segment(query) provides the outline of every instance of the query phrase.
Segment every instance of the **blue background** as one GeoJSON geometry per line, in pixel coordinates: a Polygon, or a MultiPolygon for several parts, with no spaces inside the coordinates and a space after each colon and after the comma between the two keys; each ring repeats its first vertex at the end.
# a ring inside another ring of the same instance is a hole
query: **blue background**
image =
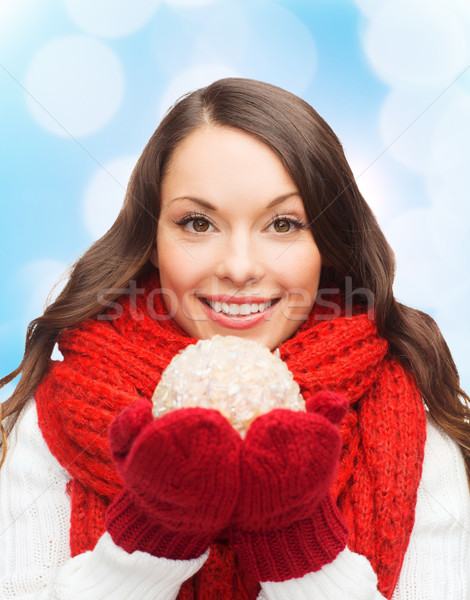
{"type": "MultiPolygon", "coordinates": [[[[470,196],[466,179],[470,164],[470,8],[465,0],[357,0],[240,0],[105,0],[93,2],[89,0],[4,0],[0,6],[0,133],[1,218],[0,373],[7,374],[21,361],[26,324],[40,313],[50,290],[79,255],[110,226],[119,209],[131,168],[165,111],[182,94],[228,74],[274,82],[305,98],[329,122],[343,143],[362,192],[374,210],[396,254],[398,267],[395,288],[397,299],[431,314],[440,326],[453,353],[465,388],[470,390],[470,318],[467,307],[470,288],[470,196]]],[[[1,400],[11,392],[11,385],[0,392],[1,400]]]]}

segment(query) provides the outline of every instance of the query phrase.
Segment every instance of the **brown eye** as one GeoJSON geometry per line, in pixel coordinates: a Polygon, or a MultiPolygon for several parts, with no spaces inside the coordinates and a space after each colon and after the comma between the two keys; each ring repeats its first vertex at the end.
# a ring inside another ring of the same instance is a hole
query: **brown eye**
{"type": "Polygon", "coordinates": [[[291,226],[291,222],[287,219],[277,219],[273,224],[275,231],[279,233],[285,233],[290,231],[291,226]]]}
{"type": "Polygon", "coordinates": [[[199,232],[205,232],[208,230],[209,226],[209,222],[205,219],[197,218],[192,221],[194,231],[199,232]]]}

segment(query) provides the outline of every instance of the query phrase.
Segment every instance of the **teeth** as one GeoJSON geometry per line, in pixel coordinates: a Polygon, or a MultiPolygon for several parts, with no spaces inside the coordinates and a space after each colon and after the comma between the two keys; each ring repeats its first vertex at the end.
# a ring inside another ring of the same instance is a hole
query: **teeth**
{"type": "Polygon", "coordinates": [[[240,312],[240,305],[232,303],[232,304],[229,305],[229,314],[234,315],[238,315],[240,312]]]}
{"type": "Polygon", "coordinates": [[[220,302],[216,301],[214,302],[207,300],[208,303],[215,312],[222,312],[229,315],[235,316],[242,315],[246,315],[253,314],[258,312],[262,312],[272,304],[272,301],[265,303],[252,303],[240,304],[220,302]]]}
{"type": "Polygon", "coordinates": [[[247,315],[251,313],[251,309],[252,305],[248,304],[241,304],[239,308],[239,314],[243,315],[247,315]]]}

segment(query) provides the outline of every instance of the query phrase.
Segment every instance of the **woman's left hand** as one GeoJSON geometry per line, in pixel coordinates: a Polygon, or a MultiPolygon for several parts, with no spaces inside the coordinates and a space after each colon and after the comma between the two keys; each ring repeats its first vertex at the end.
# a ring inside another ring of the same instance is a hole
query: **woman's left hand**
{"type": "Polygon", "coordinates": [[[347,401],[341,396],[328,392],[320,392],[307,402],[307,413],[281,409],[274,410],[256,419],[248,430],[241,453],[240,492],[230,531],[232,543],[246,569],[260,581],[282,581],[302,576],[309,572],[315,571],[333,560],[346,545],[347,531],[342,516],[329,491],[336,475],[342,444],[338,426],[347,409],[347,401]]]}

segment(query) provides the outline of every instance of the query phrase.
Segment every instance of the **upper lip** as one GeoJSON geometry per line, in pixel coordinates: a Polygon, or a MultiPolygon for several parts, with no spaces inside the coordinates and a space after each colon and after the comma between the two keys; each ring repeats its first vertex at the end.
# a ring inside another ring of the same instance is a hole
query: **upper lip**
{"type": "Polygon", "coordinates": [[[223,294],[224,295],[219,295],[209,296],[211,295],[200,296],[200,298],[205,299],[211,302],[217,302],[231,304],[264,304],[279,299],[273,296],[267,298],[259,296],[234,296],[223,294]]]}

